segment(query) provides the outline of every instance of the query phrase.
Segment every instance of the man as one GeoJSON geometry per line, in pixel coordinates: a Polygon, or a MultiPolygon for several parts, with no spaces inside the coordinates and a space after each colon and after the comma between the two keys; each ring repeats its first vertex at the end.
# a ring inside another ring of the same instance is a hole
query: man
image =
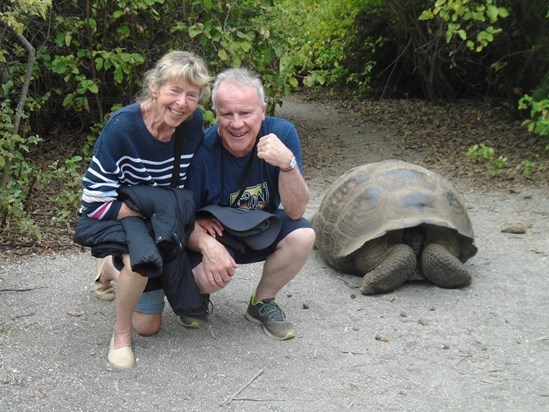
{"type": "MultiPolygon", "coordinates": [[[[252,209],[258,208],[277,215],[281,221],[281,229],[277,238],[270,246],[261,250],[254,250],[247,247],[238,250],[221,242],[224,231],[220,222],[212,217],[197,216],[197,223],[189,239],[188,248],[198,253],[190,254],[194,277],[200,292],[206,296],[226,286],[237,271],[239,264],[264,261],[261,279],[251,296],[245,318],[260,324],[265,332],[274,339],[285,340],[295,336],[293,327],[275,301],[276,295],[301,269],[314,245],[315,235],[310,223],[303,217],[311,193],[304,180],[299,137],[294,126],[287,120],[266,116],[265,93],[260,79],[248,70],[241,68],[227,70],[218,75],[213,87],[212,98],[217,124],[206,130],[204,143],[197,151],[190,167],[186,187],[192,191],[197,209],[213,204],[218,206],[252,209]]],[[[195,327],[207,319],[197,314],[195,327]]],[[[179,319],[185,327],[191,319],[179,319]]]]}

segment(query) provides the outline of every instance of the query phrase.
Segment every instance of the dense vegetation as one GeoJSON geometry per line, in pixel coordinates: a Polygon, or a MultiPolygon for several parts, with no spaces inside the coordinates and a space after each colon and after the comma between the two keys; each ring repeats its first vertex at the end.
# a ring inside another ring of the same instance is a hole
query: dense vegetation
{"type": "MultiPolygon", "coordinates": [[[[33,216],[36,194],[47,193],[52,211],[49,225],[69,224],[67,217],[74,214],[79,202],[82,169],[98,132],[113,109],[132,101],[141,84],[141,76],[153,61],[172,48],[191,50],[205,58],[214,74],[227,67],[246,65],[260,73],[267,88],[271,110],[286,95],[299,88],[318,87],[344,87],[354,89],[356,98],[417,97],[434,101],[448,101],[466,96],[495,99],[522,119],[525,127],[545,140],[549,134],[549,10],[546,0],[336,0],[85,0],[7,0],[0,11],[0,231],[22,231],[40,237],[41,231],[33,216]],[[46,148],[52,148],[60,135],[70,135],[74,144],[69,147],[59,147],[51,161],[44,162],[46,148]]],[[[491,149],[479,145],[471,150],[470,156],[487,157],[491,149]]],[[[206,120],[211,123],[214,117],[206,105],[206,120]]]]}

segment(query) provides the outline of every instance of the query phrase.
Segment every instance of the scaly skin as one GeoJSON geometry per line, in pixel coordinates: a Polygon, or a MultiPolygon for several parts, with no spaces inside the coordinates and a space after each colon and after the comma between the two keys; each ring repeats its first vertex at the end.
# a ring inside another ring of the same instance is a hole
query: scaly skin
{"type": "Polygon", "coordinates": [[[461,261],[444,247],[436,243],[431,243],[425,247],[420,259],[423,273],[426,278],[436,285],[443,288],[455,288],[465,286],[471,284],[471,275],[461,261]]]}
{"type": "Polygon", "coordinates": [[[410,246],[403,244],[398,244],[390,247],[384,260],[371,271],[365,274],[363,278],[361,292],[364,295],[390,292],[396,289],[400,286],[410,277],[414,274],[417,262],[415,253],[410,246]]]}

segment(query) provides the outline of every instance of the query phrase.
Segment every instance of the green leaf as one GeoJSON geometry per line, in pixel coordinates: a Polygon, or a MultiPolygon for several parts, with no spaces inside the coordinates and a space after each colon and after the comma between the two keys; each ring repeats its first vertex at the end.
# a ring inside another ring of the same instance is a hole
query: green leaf
{"type": "Polygon", "coordinates": [[[52,63],[52,70],[54,73],[61,74],[65,73],[67,70],[67,66],[64,60],[59,59],[55,59],[52,63]]]}
{"type": "Polygon", "coordinates": [[[130,28],[127,26],[129,25],[124,24],[117,28],[117,33],[121,35],[121,37],[125,39],[126,38],[130,36],[130,28]]]}
{"type": "MultiPolygon", "coordinates": [[[[502,7],[499,7],[498,9],[498,13],[500,17],[505,18],[509,16],[509,12],[506,8],[502,7]]],[[[549,12],[548,15],[547,17],[549,17],[549,12]]]]}
{"type": "Polygon", "coordinates": [[[240,44],[241,49],[245,52],[249,52],[251,49],[252,48],[252,44],[250,42],[246,41],[242,41],[240,44]]]}
{"type": "Polygon", "coordinates": [[[419,21],[423,21],[430,20],[434,18],[434,15],[432,11],[430,10],[424,10],[420,15],[418,18],[419,21]]]}
{"type": "Polygon", "coordinates": [[[496,6],[490,5],[487,8],[486,13],[491,23],[495,23],[497,21],[498,15],[498,9],[496,6]]]}
{"type": "Polygon", "coordinates": [[[55,37],[55,41],[58,46],[62,46],[64,43],[65,36],[65,32],[57,32],[56,36],[55,37]]]}
{"type": "Polygon", "coordinates": [[[187,29],[187,24],[183,22],[179,22],[176,24],[171,28],[171,32],[185,32],[189,29],[187,29]]]}
{"type": "Polygon", "coordinates": [[[228,61],[229,57],[227,51],[223,49],[222,49],[220,50],[219,51],[217,55],[221,60],[222,61],[228,61]]]}
{"type": "Polygon", "coordinates": [[[194,25],[189,28],[188,33],[191,38],[193,38],[202,33],[202,28],[196,25],[194,25]]]}
{"type": "Polygon", "coordinates": [[[211,20],[207,20],[204,24],[204,31],[208,33],[211,32],[213,25],[211,20]]]}
{"type": "Polygon", "coordinates": [[[241,59],[237,56],[233,56],[231,63],[231,67],[240,67],[241,65],[241,59]]]}
{"type": "Polygon", "coordinates": [[[104,60],[102,57],[97,57],[95,60],[96,70],[101,70],[103,68],[104,60]]]}

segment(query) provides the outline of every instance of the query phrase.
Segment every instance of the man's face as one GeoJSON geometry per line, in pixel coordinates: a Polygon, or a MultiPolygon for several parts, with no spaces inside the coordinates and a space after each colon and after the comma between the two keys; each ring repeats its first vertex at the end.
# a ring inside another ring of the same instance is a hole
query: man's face
{"type": "Polygon", "coordinates": [[[218,132],[222,140],[224,147],[232,154],[237,157],[241,157],[251,152],[255,144],[256,138],[265,117],[265,110],[259,98],[256,88],[252,86],[246,86],[244,87],[229,81],[225,81],[218,86],[217,93],[217,101],[216,116],[218,123],[218,132]]]}

